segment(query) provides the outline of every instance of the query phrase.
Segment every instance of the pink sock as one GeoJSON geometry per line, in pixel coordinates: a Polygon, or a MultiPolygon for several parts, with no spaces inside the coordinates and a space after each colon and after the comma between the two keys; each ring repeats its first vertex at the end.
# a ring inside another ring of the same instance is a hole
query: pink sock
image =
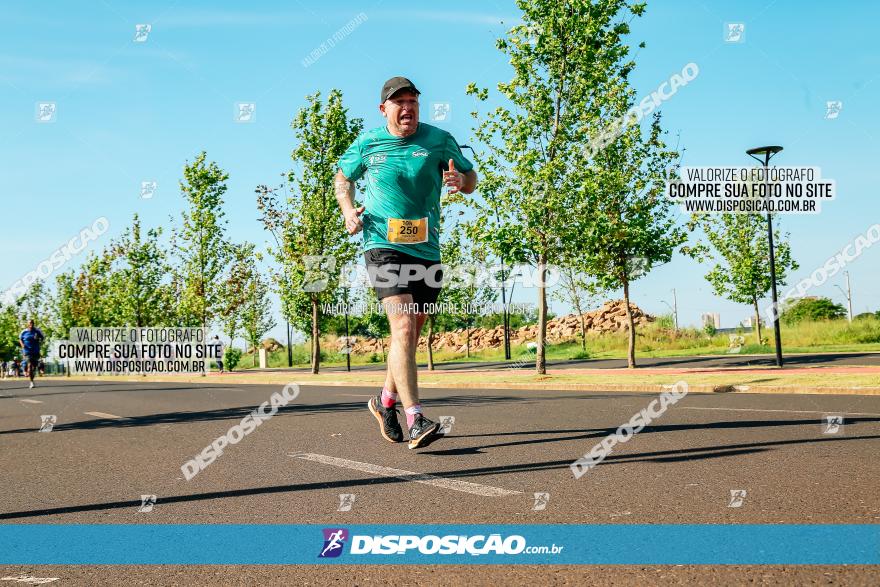
{"type": "Polygon", "coordinates": [[[383,387],[381,395],[381,402],[384,408],[392,408],[396,403],[398,398],[398,394],[390,391],[386,388],[383,387]]]}
{"type": "Polygon", "coordinates": [[[411,407],[405,409],[406,418],[408,427],[412,427],[416,416],[422,413],[421,403],[417,403],[412,405],[411,407]]]}

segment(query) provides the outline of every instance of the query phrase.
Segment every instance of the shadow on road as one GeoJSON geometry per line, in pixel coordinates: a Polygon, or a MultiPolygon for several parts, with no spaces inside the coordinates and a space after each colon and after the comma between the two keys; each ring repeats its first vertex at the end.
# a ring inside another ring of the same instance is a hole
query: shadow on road
{"type": "MultiPolygon", "coordinates": [[[[240,420],[256,409],[256,404],[236,407],[189,412],[171,412],[115,419],[101,418],[77,422],[61,423],[54,425],[51,433],[78,430],[92,430],[125,428],[169,424],[234,420],[240,420]]],[[[279,409],[277,414],[288,415],[309,415],[359,411],[366,413],[366,399],[354,401],[288,405],[279,409]]],[[[457,395],[432,401],[431,406],[475,406],[489,404],[538,401],[539,397],[522,397],[502,395],[479,396],[457,395]]],[[[36,428],[1,430],[0,435],[37,432],[36,428]]]]}
{"type": "MultiPolygon", "coordinates": [[[[196,387],[189,385],[184,386],[150,387],[137,386],[119,387],[113,387],[113,383],[100,385],[95,383],[65,384],[62,389],[70,387],[101,387],[100,389],[84,390],[68,392],[60,391],[42,393],[30,391],[26,383],[20,386],[0,388],[0,392],[16,390],[25,390],[25,393],[18,395],[10,395],[0,396],[9,399],[27,399],[37,397],[64,395],[80,395],[86,393],[128,393],[146,391],[187,391],[196,393],[202,390],[235,390],[239,388],[233,385],[213,386],[200,384],[196,387]]],[[[37,385],[36,390],[48,387],[48,385],[37,385]]]]}
{"type": "MultiPolygon", "coordinates": [[[[703,447],[608,456],[599,466],[620,465],[641,462],[674,462],[718,458],[768,451],[775,447],[806,444],[880,439],[879,435],[870,435],[773,441],[731,445],[723,447],[703,447]]],[[[211,492],[163,497],[158,497],[156,505],[199,501],[314,490],[340,489],[360,486],[405,483],[422,477],[403,476],[399,478],[375,477],[347,480],[327,481],[211,492]]],[[[432,475],[450,478],[463,478],[568,468],[572,459],[563,460],[510,464],[464,470],[434,471],[432,475]]],[[[128,508],[138,508],[143,504],[140,500],[119,501],[0,513],[0,520],[28,518],[53,515],[128,508]]]]}
{"type": "MultiPolygon", "coordinates": [[[[489,444],[483,444],[467,447],[428,451],[421,453],[443,456],[485,454],[485,449],[515,446],[552,443],[593,438],[602,438],[616,433],[617,427],[604,429],[564,430],[552,430],[521,432],[506,432],[490,434],[458,435],[450,436],[449,439],[458,438],[489,437],[543,434],[574,434],[569,436],[527,439],[489,444]]],[[[806,426],[817,427],[821,424],[819,419],[804,419],[800,420],[756,420],[728,421],[694,424],[672,424],[647,426],[638,435],[654,433],[697,430],[754,428],[769,428],[787,426],[806,426]]],[[[847,425],[863,422],[872,423],[880,422],[880,418],[853,418],[845,420],[847,425]]]]}

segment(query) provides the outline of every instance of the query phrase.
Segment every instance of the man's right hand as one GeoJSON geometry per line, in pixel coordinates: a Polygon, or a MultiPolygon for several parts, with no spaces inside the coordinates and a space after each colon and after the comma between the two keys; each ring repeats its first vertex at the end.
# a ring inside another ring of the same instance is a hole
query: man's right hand
{"type": "Polygon", "coordinates": [[[354,235],[360,232],[363,228],[363,223],[360,217],[365,209],[364,205],[357,208],[352,208],[345,214],[345,224],[349,234],[354,235]]]}

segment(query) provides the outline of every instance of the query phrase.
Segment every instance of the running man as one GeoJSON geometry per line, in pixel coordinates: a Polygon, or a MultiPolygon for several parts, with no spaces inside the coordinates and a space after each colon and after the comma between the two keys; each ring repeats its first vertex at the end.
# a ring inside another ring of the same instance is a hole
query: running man
{"type": "Polygon", "coordinates": [[[34,388],[34,378],[36,374],[40,360],[40,346],[45,338],[41,330],[35,327],[34,320],[32,319],[28,321],[27,327],[20,335],[19,340],[23,354],[27,361],[27,374],[30,380],[29,388],[34,388]]]}
{"type": "Polygon", "coordinates": [[[215,335],[214,339],[212,342],[215,348],[215,362],[220,374],[224,373],[223,355],[224,349],[223,344],[219,337],[219,335],[215,335]]]}
{"type": "Polygon", "coordinates": [[[410,450],[426,446],[436,438],[440,425],[423,416],[418,392],[415,356],[420,332],[427,318],[428,307],[436,302],[440,289],[440,194],[444,185],[452,192],[473,193],[478,177],[450,133],[419,121],[419,91],[408,78],[394,77],[385,82],[381,91],[379,109],[388,124],[362,133],[340,159],[335,180],[336,196],[350,235],[363,231],[365,258],[372,283],[389,319],[391,340],[385,384],[381,393],[368,402],[368,409],[378,421],[382,437],[391,442],[402,442],[403,432],[397,418],[396,402],[400,396],[406,416],[410,450]],[[354,206],[355,182],[365,176],[366,186],[363,206],[354,206]]]}

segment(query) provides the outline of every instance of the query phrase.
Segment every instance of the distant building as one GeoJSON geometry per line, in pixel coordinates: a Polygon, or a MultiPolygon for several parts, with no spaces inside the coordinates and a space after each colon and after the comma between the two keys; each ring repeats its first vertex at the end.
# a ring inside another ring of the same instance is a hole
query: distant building
{"type": "Polygon", "coordinates": [[[756,321],[754,316],[750,316],[743,321],[742,320],[741,325],[746,328],[750,328],[754,329],[756,321]]]}
{"type": "Polygon", "coordinates": [[[714,328],[719,329],[721,328],[720,315],[719,313],[703,313],[701,316],[701,323],[704,328],[709,325],[712,325],[714,328]]]}

